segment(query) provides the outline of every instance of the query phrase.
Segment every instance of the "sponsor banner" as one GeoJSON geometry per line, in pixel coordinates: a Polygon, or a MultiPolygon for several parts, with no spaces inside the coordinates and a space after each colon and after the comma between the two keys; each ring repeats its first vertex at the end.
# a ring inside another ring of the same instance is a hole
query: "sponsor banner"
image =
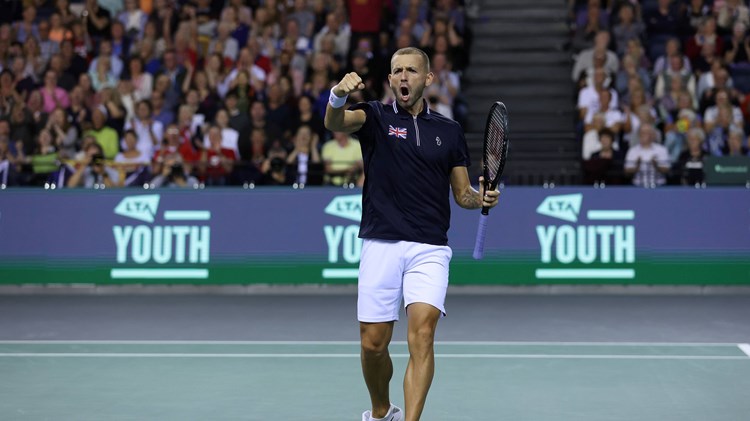
{"type": "MultiPolygon", "coordinates": [[[[301,190],[281,189],[177,191],[173,190],[67,190],[55,191],[5,190],[0,196],[0,284],[40,283],[150,284],[356,283],[362,240],[358,238],[362,202],[360,191],[322,188],[301,190]]],[[[743,188],[683,189],[506,188],[501,195],[501,204],[491,211],[484,261],[470,259],[480,212],[453,208],[449,241],[454,253],[451,269],[452,284],[496,284],[750,284],[750,191],[743,188]]]]}

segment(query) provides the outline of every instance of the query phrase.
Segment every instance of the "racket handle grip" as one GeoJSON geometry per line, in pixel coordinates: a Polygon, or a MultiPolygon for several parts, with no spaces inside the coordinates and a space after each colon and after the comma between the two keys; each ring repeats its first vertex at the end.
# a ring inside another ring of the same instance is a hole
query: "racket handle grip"
{"type": "Polygon", "coordinates": [[[484,251],[484,246],[486,234],[488,216],[483,213],[480,216],[474,250],[473,254],[473,258],[480,261],[483,257],[484,251]]]}

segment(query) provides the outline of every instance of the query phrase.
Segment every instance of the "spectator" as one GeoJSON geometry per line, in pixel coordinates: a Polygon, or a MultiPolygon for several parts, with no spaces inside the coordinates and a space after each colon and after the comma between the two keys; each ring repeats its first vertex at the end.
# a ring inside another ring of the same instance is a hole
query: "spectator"
{"type": "MultiPolygon", "coordinates": [[[[599,92],[599,105],[597,108],[597,112],[603,114],[604,118],[604,127],[617,134],[619,134],[623,127],[624,119],[623,113],[616,107],[611,107],[611,101],[612,95],[610,90],[604,89],[599,92]]],[[[584,121],[586,131],[591,130],[593,122],[593,114],[589,112],[584,121]]]]}
{"type": "Polygon", "coordinates": [[[687,133],[686,141],[687,149],[681,153],[675,166],[680,178],[680,183],[684,185],[696,185],[704,182],[703,160],[704,156],[703,145],[705,141],[705,134],[701,128],[692,128],[687,133]]]}
{"type": "Polygon", "coordinates": [[[684,62],[682,56],[678,55],[669,56],[669,67],[664,71],[658,75],[654,92],[654,94],[658,99],[669,95],[673,85],[672,80],[677,78],[680,82],[679,86],[684,88],[695,98],[696,84],[694,75],[687,69],[683,67],[684,62]]]}
{"type": "Polygon", "coordinates": [[[585,176],[585,184],[604,183],[609,185],[614,184],[619,184],[622,172],[622,154],[613,149],[615,136],[613,132],[605,128],[598,132],[599,150],[594,152],[583,164],[585,176]]]}
{"type": "Polygon", "coordinates": [[[51,134],[54,139],[54,144],[59,152],[60,159],[73,159],[75,155],[78,141],[78,137],[79,131],[74,125],[70,123],[68,113],[62,108],[57,106],[52,112],[47,122],[45,129],[51,134]]]}
{"type": "Polygon", "coordinates": [[[681,41],[677,38],[670,38],[665,45],[665,53],[657,58],[653,67],[653,73],[656,77],[670,67],[669,58],[675,56],[682,56],[683,63],[682,68],[692,73],[692,69],[690,61],[688,57],[682,54],[681,49],[681,41]]]}
{"type": "Polygon", "coordinates": [[[29,4],[23,10],[22,20],[15,23],[14,27],[14,31],[16,35],[16,40],[21,43],[23,43],[29,38],[39,38],[39,33],[37,24],[35,23],[37,15],[37,10],[33,5],[29,4]]]}
{"type": "Polygon", "coordinates": [[[599,92],[605,89],[609,89],[611,94],[610,106],[617,108],[619,104],[619,98],[616,91],[607,87],[609,83],[604,68],[598,68],[593,71],[593,81],[579,92],[577,104],[579,112],[579,117],[583,120],[588,116],[592,115],[599,111],[600,102],[599,99],[599,92]]]}
{"type": "Polygon", "coordinates": [[[189,138],[186,139],[177,124],[172,123],[166,128],[165,145],[160,148],[154,157],[153,168],[153,174],[163,173],[164,165],[168,164],[170,158],[174,158],[174,160],[184,166],[187,173],[191,173],[195,164],[199,157],[197,152],[189,138]]]}
{"type": "MultiPolygon", "coordinates": [[[[65,73],[70,74],[75,81],[77,81],[81,74],[85,74],[88,70],[88,66],[85,59],[76,53],[74,49],[73,42],[70,40],[63,40],[60,47],[63,68],[65,73]]],[[[52,62],[54,62],[54,58],[53,56],[52,62]]]]}
{"type": "Polygon", "coordinates": [[[644,21],[646,25],[649,39],[653,40],[670,38],[679,35],[681,31],[681,19],[679,13],[677,2],[670,0],[658,0],[657,8],[644,14],[644,21]]]}
{"type": "Polygon", "coordinates": [[[153,76],[149,73],[144,71],[144,66],[143,59],[138,56],[133,56],[128,62],[129,76],[134,88],[133,96],[136,101],[147,100],[150,98],[153,90],[153,76]]]}
{"type": "Polygon", "coordinates": [[[111,31],[110,40],[112,48],[112,55],[118,57],[121,61],[130,54],[131,46],[131,40],[127,36],[123,24],[116,20],[111,26],[111,31]]]}
{"type": "Polygon", "coordinates": [[[707,130],[707,138],[706,147],[709,153],[714,156],[722,156],[726,154],[728,150],[728,141],[731,131],[740,128],[732,123],[732,108],[727,105],[718,108],[718,116],[715,123],[711,126],[712,130],[707,130]]]}
{"type": "Polygon", "coordinates": [[[588,69],[596,68],[595,63],[595,59],[604,60],[603,66],[606,71],[608,76],[616,73],[619,67],[619,60],[614,52],[607,49],[610,42],[610,34],[606,31],[599,31],[594,39],[594,44],[592,48],[582,51],[576,59],[572,75],[573,82],[578,82],[586,71],[590,72],[586,75],[591,78],[591,71],[588,69]]]}
{"type": "Polygon", "coordinates": [[[144,155],[149,157],[153,156],[155,150],[159,149],[163,139],[164,127],[160,121],[154,119],[153,112],[151,105],[148,101],[143,100],[137,103],[136,113],[136,117],[127,121],[124,127],[125,130],[133,130],[137,136],[137,149],[144,155]]]}
{"type": "Polygon", "coordinates": [[[745,134],[743,130],[739,127],[735,127],[730,131],[727,143],[727,149],[726,156],[731,156],[744,157],[748,156],[748,148],[744,145],[745,139],[745,134]]]}
{"type": "Polygon", "coordinates": [[[118,21],[122,24],[127,35],[131,39],[140,39],[143,34],[143,30],[147,22],[148,16],[143,10],[138,7],[138,0],[123,0],[124,7],[117,17],[118,21]]]}
{"type": "Polygon", "coordinates": [[[289,176],[296,183],[303,185],[318,185],[322,184],[323,178],[323,168],[321,164],[321,157],[318,148],[319,137],[313,133],[310,127],[306,125],[302,125],[297,130],[294,137],[294,148],[289,155],[286,160],[289,176]]]}
{"type": "Polygon", "coordinates": [[[162,62],[161,75],[167,76],[170,83],[168,89],[179,96],[180,90],[183,84],[184,79],[187,74],[186,69],[182,66],[178,64],[176,50],[170,49],[165,51],[162,62]]]}
{"type": "Polygon", "coordinates": [[[709,132],[716,126],[718,117],[719,110],[723,107],[728,107],[731,111],[732,118],[730,123],[740,128],[744,126],[744,118],[741,109],[731,103],[728,91],[725,89],[720,89],[716,91],[715,100],[715,105],[708,107],[705,112],[703,120],[706,132],[709,132]]]}
{"type": "Polygon", "coordinates": [[[575,33],[573,39],[573,51],[581,51],[588,48],[596,44],[595,38],[599,33],[608,31],[608,15],[601,9],[599,0],[590,0],[585,13],[582,18],[579,16],[576,26],[575,33]]]}
{"type": "Polygon", "coordinates": [[[349,26],[340,22],[338,15],[331,11],[326,18],[326,25],[314,36],[313,47],[315,51],[320,51],[322,39],[325,35],[330,34],[334,36],[335,42],[335,53],[343,57],[347,57],[349,48],[351,35],[349,26]]]}
{"type": "MultiPolygon", "coordinates": [[[[278,127],[286,127],[287,124],[292,116],[292,113],[290,107],[283,100],[280,88],[278,84],[273,84],[268,87],[268,98],[266,104],[267,113],[265,117],[269,125],[275,125],[278,127]]],[[[291,135],[288,130],[283,133],[283,138],[275,139],[271,138],[270,141],[280,140],[283,147],[286,146],[286,139],[291,135]]]]}
{"type": "Polygon", "coordinates": [[[31,165],[31,177],[29,181],[30,185],[40,186],[47,180],[50,174],[58,169],[58,154],[53,142],[53,138],[49,131],[43,129],[39,134],[36,140],[36,146],[31,156],[26,156],[23,152],[23,145],[21,141],[17,141],[16,148],[18,154],[17,158],[18,162],[31,165]]]}
{"type": "Polygon", "coordinates": [[[109,10],[100,7],[97,0],[86,0],[85,4],[85,8],[82,13],[82,17],[85,24],[86,33],[95,41],[102,40],[110,35],[111,27],[111,14],[109,10]]]}
{"type": "Polygon", "coordinates": [[[287,19],[295,20],[300,30],[300,33],[311,40],[315,29],[315,15],[308,6],[308,0],[295,0],[293,11],[287,15],[287,19]]]}
{"type": "Polygon", "coordinates": [[[267,160],[268,164],[267,165],[268,169],[264,174],[261,180],[262,185],[276,186],[293,184],[293,181],[289,177],[286,167],[285,159],[284,157],[276,156],[267,160]]]}
{"type": "Polygon", "coordinates": [[[631,39],[635,39],[640,40],[643,36],[645,32],[644,24],[636,19],[635,10],[634,6],[626,2],[619,10],[619,23],[615,25],[612,31],[617,53],[620,56],[624,55],[627,49],[627,42],[631,39]]]}
{"type": "Polygon", "coordinates": [[[10,147],[10,142],[8,136],[0,137],[0,187],[10,186],[16,184],[16,157],[10,147]]]}
{"type": "Polygon", "coordinates": [[[447,110],[450,110],[448,114],[444,114],[449,118],[453,118],[453,111],[454,102],[459,94],[460,86],[460,77],[456,73],[452,71],[445,54],[434,54],[431,60],[431,67],[434,77],[431,85],[425,89],[426,96],[432,96],[437,97],[439,102],[446,105],[447,110]]]}
{"type": "Polygon", "coordinates": [[[664,128],[665,138],[664,145],[667,149],[670,156],[671,162],[677,162],[680,155],[683,151],[686,143],[686,135],[694,128],[700,128],[701,124],[701,120],[695,110],[693,99],[686,91],[682,91],[677,98],[677,109],[664,117],[665,123],[664,128]]]}
{"type": "Polygon", "coordinates": [[[69,121],[75,126],[79,134],[83,132],[84,128],[90,123],[90,112],[85,103],[83,89],[79,86],[74,87],[69,96],[70,100],[70,107],[66,110],[67,112],[69,121]]]}
{"type": "Polygon", "coordinates": [[[326,175],[325,180],[326,184],[330,184],[339,186],[357,181],[363,167],[362,155],[359,142],[345,133],[337,132],[333,132],[333,139],[325,143],[322,150],[322,158],[325,164],[325,171],[326,175]]]}
{"type": "Polygon", "coordinates": [[[57,78],[57,86],[63,89],[67,95],[73,88],[76,84],[77,78],[71,73],[66,70],[62,55],[57,54],[51,57],[47,71],[53,71],[57,78]]]}
{"type": "Polygon", "coordinates": [[[152,113],[155,121],[159,121],[164,128],[175,121],[175,117],[173,112],[169,109],[164,106],[163,94],[160,92],[153,92],[151,96],[152,113]]]}
{"type": "Polygon", "coordinates": [[[728,65],[735,65],[748,64],[750,55],[750,38],[747,34],[747,26],[741,22],[734,23],[734,25],[731,37],[728,42],[729,44],[724,56],[724,62],[728,65]]]}
{"type": "Polygon", "coordinates": [[[307,95],[303,95],[298,98],[297,103],[296,112],[294,115],[294,122],[292,126],[295,130],[302,125],[308,125],[322,142],[328,139],[328,133],[324,126],[323,120],[313,109],[313,99],[307,95]]]}
{"type": "Polygon", "coordinates": [[[50,23],[47,21],[41,21],[38,25],[38,39],[41,59],[43,64],[46,65],[52,56],[60,52],[59,42],[50,39],[50,23]]]}
{"type": "Polygon", "coordinates": [[[747,5],[737,0],[724,0],[719,7],[716,20],[719,31],[725,34],[729,34],[738,23],[742,24],[746,29],[750,23],[750,12],[747,5]]]}
{"type": "Polygon", "coordinates": [[[710,70],[710,69],[715,62],[721,64],[721,56],[716,50],[716,45],[712,43],[707,43],[702,46],[699,57],[693,62],[693,67],[697,74],[701,74],[710,70]]]}
{"type": "Polygon", "coordinates": [[[224,59],[228,59],[230,63],[233,63],[237,60],[239,52],[239,45],[236,39],[230,36],[233,29],[231,23],[224,21],[219,24],[217,30],[217,37],[210,42],[208,49],[208,54],[212,54],[216,53],[220,54],[224,59]],[[216,47],[219,45],[223,46],[221,50],[216,47]]]}
{"type": "MultiPolygon", "coordinates": [[[[105,187],[107,188],[118,187],[120,182],[118,172],[106,164],[105,158],[102,154],[97,152],[92,155],[87,154],[83,162],[78,167],[74,174],[68,179],[67,187],[75,187],[94,188],[105,187]]],[[[94,150],[94,148],[89,149],[94,150]]]]}
{"type": "MultiPolygon", "coordinates": [[[[215,124],[220,129],[221,135],[221,140],[220,144],[222,149],[228,149],[233,151],[236,159],[239,155],[238,142],[240,133],[229,125],[230,121],[229,114],[226,109],[221,109],[216,112],[215,124]]],[[[207,132],[204,136],[204,141],[203,146],[207,149],[211,147],[210,139],[207,132]]]]}
{"type": "Polygon", "coordinates": [[[704,49],[704,45],[713,45],[713,52],[719,56],[723,55],[724,48],[723,40],[716,32],[716,20],[712,16],[708,16],[704,20],[697,33],[688,39],[685,48],[685,52],[695,68],[696,64],[701,56],[705,56],[707,51],[712,51],[709,49],[704,49]]]}
{"type": "Polygon", "coordinates": [[[56,72],[53,70],[48,70],[45,74],[43,87],[39,91],[43,98],[43,109],[45,113],[51,113],[54,109],[59,107],[66,108],[70,107],[70,100],[67,92],[62,88],[58,87],[57,81],[58,81],[56,72]]]}
{"type": "Polygon", "coordinates": [[[628,97],[630,80],[637,80],[642,88],[647,91],[651,91],[652,82],[651,80],[651,76],[648,71],[638,66],[632,56],[628,55],[625,55],[622,60],[622,67],[616,76],[615,83],[616,90],[621,97],[628,97]]]}
{"type": "Polygon", "coordinates": [[[105,125],[108,114],[105,105],[100,105],[94,108],[92,114],[92,128],[83,134],[86,135],[90,135],[94,137],[101,148],[105,159],[113,159],[119,151],[119,137],[116,131],[112,128],[105,125]]]}
{"type": "Polygon", "coordinates": [[[150,156],[138,148],[138,134],[132,129],[127,129],[124,134],[122,142],[124,146],[122,152],[119,152],[114,159],[115,163],[122,164],[135,165],[132,167],[127,167],[131,169],[127,172],[134,170],[138,165],[148,164],[150,161],[150,156]]]}
{"type": "Polygon", "coordinates": [[[28,37],[22,47],[22,53],[25,58],[27,67],[31,75],[35,81],[38,81],[47,63],[45,62],[43,56],[42,58],[40,47],[36,37],[28,37]]]}
{"type": "Polygon", "coordinates": [[[152,179],[151,184],[152,188],[160,188],[164,187],[169,188],[197,188],[199,184],[198,180],[194,177],[189,175],[189,171],[187,171],[184,164],[180,161],[179,156],[169,155],[161,167],[161,173],[152,179]]]}
{"type": "Polygon", "coordinates": [[[711,2],[704,0],[690,0],[689,4],[687,4],[685,8],[686,34],[684,35],[692,36],[698,31],[704,19],[712,14],[711,2]]]}
{"type": "Polygon", "coordinates": [[[658,143],[654,143],[655,135],[655,128],[649,124],[642,124],[639,129],[639,144],[630,148],[627,153],[625,161],[625,173],[633,176],[633,184],[637,186],[648,187],[653,187],[663,185],[666,181],[665,174],[669,171],[670,167],[669,157],[666,148],[658,143]]]}
{"type": "Polygon", "coordinates": [[[111,62],[111,58],[107,56],[97,58],[97,65],[94,71],[89,73],[91,84],[94,91],[98,92],[106,88],[112,88],[117,86],[118,80],[112,69],[111,62]]]}
{"type": "Polygon", "coordinates": [[[719,61],[711,65],[711,71],[702,74],[698,80],[697,94],[699,99],[700,109],[704,110],[709,106],[715,102],[715,94],[721,89],[725,89],[729,95],[731,101],[739,101],[740,95],[733,87],[733,82],[728,72],[719,61]]]}
{"type": "Polygon", "coordinates": [[[201,178],[207,185],[227,185],[229,180],[228,176],[232,171],[236,160],[236,156],[233,150],[222,147],[222,135],[220,126],[213,125],[208,131],[208,138],[210,143],[210,147],[203,150],[201,156],[198,167],[201,178]]]}

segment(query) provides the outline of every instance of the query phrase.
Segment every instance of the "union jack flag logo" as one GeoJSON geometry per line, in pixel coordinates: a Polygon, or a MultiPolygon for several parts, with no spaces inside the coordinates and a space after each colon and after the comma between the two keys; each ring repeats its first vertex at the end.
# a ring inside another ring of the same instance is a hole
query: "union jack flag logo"
{"type": "Polygon", "coordinates": [[[405,128],[394,127],[390,125],[389,126],[389,130],[388,135],[391,136],[396,136],[397,138],[406,139],[407,137],[407,129],[405,128]]]}

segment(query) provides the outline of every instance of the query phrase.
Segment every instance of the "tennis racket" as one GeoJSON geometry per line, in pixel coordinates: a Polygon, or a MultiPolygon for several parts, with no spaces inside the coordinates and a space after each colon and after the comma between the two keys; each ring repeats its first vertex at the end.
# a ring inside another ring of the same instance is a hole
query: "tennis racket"
{"type": "MultiPolygon", "coordinates": [[[[497,186],[499,179],[502,174],[507,156],[508,144],[508,115],[506,107],[502,102],[495,102],[492,106],[489,113],[484,134],[483,157],[483,166],[484,188],[484,192],[495,190],[497,186]]],[[[481,212],[473,255],[474,259],[478,260],[483,258],[489,208],[483,206],[481,212]]]]}

